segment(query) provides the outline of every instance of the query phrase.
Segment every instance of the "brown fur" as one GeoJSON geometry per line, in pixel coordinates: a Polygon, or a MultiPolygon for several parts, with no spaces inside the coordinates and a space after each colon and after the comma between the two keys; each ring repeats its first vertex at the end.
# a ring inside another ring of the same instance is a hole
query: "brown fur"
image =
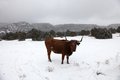
{"type": "Polygon", "coordinates": [[[46,48],[48,53],[48,59],[51,63],[51,57],[50,59],[51,51],[55,52],[53,53],[62,54],[62,63],[61,61],[62,65],[64,60],[65,54],[67,58],[67,62],[69,65],[69,56],[73,54],[72,53],[76,50],[76,45],[79,45],[79,42],[76,40],[70,40],[72,41],[65,40],[61,40],[50,38],[46,38],[45,41],[46,48]]]}

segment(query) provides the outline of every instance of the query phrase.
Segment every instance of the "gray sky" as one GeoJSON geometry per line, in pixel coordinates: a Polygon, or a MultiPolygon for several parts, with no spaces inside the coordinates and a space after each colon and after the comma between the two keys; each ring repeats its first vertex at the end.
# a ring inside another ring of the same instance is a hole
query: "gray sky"
{"type": "Polygon", "coordinates": [[[32,22],[48,22],[54,24],[74,23],[87,24],[91,24],[106,25],[114,23],[120,23],[120,0],[0,0],[0,22],[10,22],[26,21],[31,23],[32,22]]]}

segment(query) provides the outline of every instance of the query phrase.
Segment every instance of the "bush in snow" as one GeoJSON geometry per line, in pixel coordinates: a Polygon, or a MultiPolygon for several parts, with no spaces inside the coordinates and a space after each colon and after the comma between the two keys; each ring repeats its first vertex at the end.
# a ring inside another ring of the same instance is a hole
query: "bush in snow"
{"type": "Polygon", "coordinates": [[[107,61],[106,59],[105,64],[109,64],[110,63],[108,59],[107,61]]]}
{"type": "Polygon", "coordinates": [[[79,35],[89,35],[90,33],[90,31],[88,30],[81,30],[79,33],[79,35]]]}
{"type": "Polygon", "coordinates": [[[93,28],[91,31],[91,36],[93,36],[98,39],[107,39],[112,38],[112,33],[108,30],[105,28],[93,28]]]}
{"type": "Polygon", "coordinates": [[[30,38],[32,38],[33,41],[40,41],[41,39],[41,31],[40,31],[36,29],[33,29],[27,33],[27,37],[30,38]]]}
{"type": "Polygon", "coordinates": [[[47,68],[48,73],[49,72],[53,72],[54,68],[49,66],[47,68]]]}
{"type": "Polygon", "coordinates": [[[19,42],[20,41],[24,41],[26,38],[26,33],[22,32],[17,32],[19,42]]]}
{"type": "Polygon", "coordinates": [[[26,33],[24,32],[14,32],[16,33],[9,32],[11,33],[6,33],[2,38],[2,39],[7,40],[12,40],[19,39],[17,40],[22,41],[26,39],[26,33]]]}
{"type": "Polygon", "coordinates": [[[114,28],[109,28],[109,31],[114,34],[115,33],[118,31],[114,28]]]}
{"type": "Polygon", "coordinates": [[[14,40],[18,38],[18,35],[15,33],[9,32],[11,33],[6,33],[5,37],[4,35],[2,39],[7,40],[14,40]]]}
{"type": "Polygon", "coordinates": [[[2,41],[1,37],[0,40],[1,41],[2,41]]]}
{"type": "Polygon", "coordinates": [[[20,80],[24,80],[25,77],[26,79],[26,75],[24,74],[20,75],[19,76],[20,80]]]}
{"type": "Polygon", "coordinates": [[[76,67],[80,66],[80,64],[76,62],[74,62],[74,66],[78,66],[76,67]]]}
{"type": "Polygon", "coordinates": [[[120,32],[120,26],[118,26],[117,31],[119,34],[120,32]]]}

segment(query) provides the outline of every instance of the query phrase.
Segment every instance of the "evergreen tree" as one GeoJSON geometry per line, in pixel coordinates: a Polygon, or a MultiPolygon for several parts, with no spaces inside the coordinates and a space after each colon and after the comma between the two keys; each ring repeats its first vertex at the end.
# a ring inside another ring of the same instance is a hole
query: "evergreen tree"
{"type": "Polygon", "coordinates": [[[120,32],[120,26],[118,26],[117,31],[119,34],[120,32]]]}
{"type": "Polygon", "coordinates": [[[98,39],[107,39],[112,38],[112,33],[108,30],[105,28],[95,28],[91,30],[91,36],[93,36],[98,39]]]}

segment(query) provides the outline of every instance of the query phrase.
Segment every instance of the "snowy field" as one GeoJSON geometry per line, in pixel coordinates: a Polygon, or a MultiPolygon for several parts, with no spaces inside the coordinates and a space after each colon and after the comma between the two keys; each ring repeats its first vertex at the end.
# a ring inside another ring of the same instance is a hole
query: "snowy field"
{"type": "MultiPolygon", "coordinates": [[[[0,80],[120,80],[120,39],[119,34],[114,34],[113,37],[113,39],[96,39],[92,37],[90,37],[84,36],[83,40],[79,46],[77,48],[76,52],[73,53],[71,57],[70,55],[70,64],[68,64],[66,63],[66,59],[64,60],[64,64],[61,64],[61,55],[59,54],[54,54],[53,51],[51,55],[52,63],[48,62],[46,49],[44,43],[44,41],[30,41],[32,40],[20,41],[15,40],[13,41],[0,41],[0,80]]],[[[66,37],[70,40],[73,39],[77,39],[77,40],[81,39],[81,36],[76,36],[78,37],[66,37]]]]}

